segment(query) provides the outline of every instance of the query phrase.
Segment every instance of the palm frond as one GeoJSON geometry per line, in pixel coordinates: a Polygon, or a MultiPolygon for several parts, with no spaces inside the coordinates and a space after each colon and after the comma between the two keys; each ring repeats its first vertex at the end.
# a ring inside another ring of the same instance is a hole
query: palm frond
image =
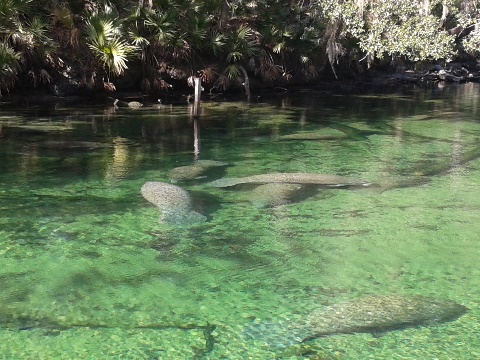
{"type": "Polygon", "coordinates": [[[244,58],[244,54],[242,52],[238,51],[232,51],[228,53],[226,58],[227,60],[227,62],[235,62],[239,60],[244,58]]]}
{"type": "Polygon", "coordinates": [[[89,48],[93,51],[95,55],[106,68],[115,75],[120,75],[128,68],[127,63],[127,59],[129,55],[133,52],[135,48],[129,45],[126,41],[119,39],[112,39],[104,42],[103,44],[99,43],[92,43],[88,44],[89,48]]]}
{"type": "Polygon", "coordinates": [[[14,85],[16,78],[18,67],[19,69],[20,54],[18,53],[5,42],[0,42],[0,96],[2,90],[7,90],[14,85]]]}
{"type": "Polygon", "coordinates": [[[286,42],[281,42],[277,44],[273,47],[272,51],[275,53],[280,54],[281,52],[284,48],[286,44],[284,43],[286,42]]]}
{"type": "Polygon", "coordinates": [[[224,73],[229,79],[233,79],[240,76],[241,75],[241,71],[237,65],[233,64],[232,64],[230,65],[229,65],[225,68],[224,73]]]}
{"type": "Polygon", "coordinates": [[[210,34],[209,41],[209,47],[215,56],[217,56],[222,52],[223,52],[224,47],[226,44],[226,40],[225,36],[221,33],[217,31],[215,31],[210,34]]]}
{"type": "Polygon", "coordinates": [[[213,82],[213,81],[218,75],[214,67],[207,67],[207,68],[203,69],[198,72],[200,79],[201,77],[202,82],[208,84],[213,82]]]}
{"type": "Polygon", "coordinates": [[[0,22],[7,21],[11,17],[16,16],[27,11],[33,2],[33,0],[2,0],[0,3],[0,22]]]}
{"type": "Polygon", "coordinates": [[[93,17],[88,20],[86,25],[86,29],[87,43],[93,44],[96,47],[102,47],[106,42],[115,38],[116,31],[114,27],[113,21],[105,19],[98,17],[93,17]]]}
{"type": "Polygon", "coordinates": [[[130,26],[127,32],[128,32],[128,36],[131,41],[134,45],[138,47],[141,46],[148,46],[150,43],[147,38],[146,38],[141,34],[139,28],[134,26],[130,26]]]}
{"type": "Polygon", "coordinates": [[[277,79],[281,76],[282,72],[282,70],[278,65],[274,64],[272,60],[266,57],[262,57],[258,60],[260,60],[260,64],[259,71],[260,75],[264,81],[271,82],[277,79]]]}
{"type": "Polygon", "coordinates": [[[236,62],[240,60],[244,60],[249,58],[255,55],[259,51],[258,44],[254,31],[248,26],[242,24],[232,33],[229,36],[227,43],[228,52],[226,58],[228,62],[236,62]]]}
{"type": "Polygon", "coordinates": [[[149,30],[153,32],[153,37],[159,44],[164,45],[168,44],[170,40],[174,38],[176,33],[175,26],[175,12],[165,12],[160,14],[156,13],[152,13],[145,19],[145,24],[149,30]]]}
{"type": "Polygon", "coordinates": [[[212,89],[216,88],[221,91],[225,91],[228,88],[229,84],[229,79],[226,75],[222,74],[220,74],[218,78],[212,87],[212,89]]]}

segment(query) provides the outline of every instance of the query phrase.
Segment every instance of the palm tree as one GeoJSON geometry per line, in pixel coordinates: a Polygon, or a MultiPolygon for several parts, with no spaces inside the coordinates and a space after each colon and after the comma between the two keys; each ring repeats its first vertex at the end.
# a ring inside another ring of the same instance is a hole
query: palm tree
{"type": "Polygon", "coordinates": [[[117,11],[113,5],[105,3],[103,8],[99,10],[95,9],[87,16],[85,28],[86,36],[86,42],[96,60],[100,63],[107,73],[107,79],[109,82],[109,74],[122,75],[127,68],[128,57],[133,53],[136,47],[128,43],[125,34],[123,30],[122,21],[117,11]]]}
{"type": "Polygon", "coordinates": [[[46,19],[35,3],[31,0],[5,0],[0,3],[0,41],[2,41],[3,65],[2,63],[3,72],[9,74],[2,83],[12,87],[15,76],[22,74],[26,75],[27,79],[35,86],[40,83],[49,83],[52,77],[48,69],[55,66],[56,58],[56,43],[50,38],[51,28],[50,24],[46,19]]]}

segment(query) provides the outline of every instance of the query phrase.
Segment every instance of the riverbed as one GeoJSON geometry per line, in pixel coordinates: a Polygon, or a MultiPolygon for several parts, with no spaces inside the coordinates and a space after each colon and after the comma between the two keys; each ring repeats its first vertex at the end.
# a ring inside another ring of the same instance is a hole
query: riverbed
{"type": "Polygon", "coordinates": [[[0,357],[7,359],[267,359],[279,358],[364,359],[480,359],[480,274],[479,255],[480,213],[479,86],[473,83],[436,88],[412,88],[394,93],[338,94],[313,90],[299,90],[250,102],[203,101],[199,119],[193,118],[191,106],[154,104],[135,109],[99,105],[62,103],[19,107],[0,105],[0,308],[0,357]],[[470,309],[454,321],[402,328],[380,334],[333,334],[305,342],[292,342],[287,330],[318,309],[357,298],[392,294],[447,299],[470,309]],[[174,224],[159,220],[159,209],[143,198],[139,189],[148,181],[164,182],[184,188],[192,198],[192,210],[204,216],[198,223],[174,224]],[[312,185],[259,192],[257,184],[246,183],[229,187],[211,186],[214,180],[276,173],[326,174],[359,180],[366,186],[312,185]],[[219,162],[190,178],[172,182],[171,169],[192,166],[207,160],[219,162]],[[253,323],[267,325],[250,337],[246,331],[253,323]]]}

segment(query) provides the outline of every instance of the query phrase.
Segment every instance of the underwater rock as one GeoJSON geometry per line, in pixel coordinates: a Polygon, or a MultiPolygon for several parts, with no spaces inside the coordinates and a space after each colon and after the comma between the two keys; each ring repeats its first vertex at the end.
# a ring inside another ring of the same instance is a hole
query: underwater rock
{"type": "Polygon", "coordinates": [[[305,318],[292,322],[276,323],[272,322],[252,324],[245,328],[244,332],[248,337],[263,341],[270,346],[282,347],[326,336],[338,334],[370,333],[374,335],[380,335],[388,331],[399,330],[411,327],[424,326],[451,321],[456,319],[468,311],[466,307],[449,300],[434,299],[417,295],[378,295],[358,298],[328,306],[314,311],[305,318]]]}
{"type": "Polygon", "coordinates": [[[329,306],[311,313],[307,320],[307,326],[313,334],[304,340],[335,334],[364,333],[379,334],[389,331],[424,325],[428,325],[455,320],[467,311],[466,307],[449,300],[441,300],[415,295],[380,295],[354,299],[329,306]]]}
{"type": "Polygon", "coordinates": [[[194,211],[192,207],[192,201],[188,192],[184,189],[178,186],[161,182],[146,182],[141,188],[141,194],[145,199],[156,206],[160,212],[160,222],[175,225],[187,225],[206,221],[206,217],[194,211]]]}
{"type": "Polygon", "coordinates": [[[349,187],[353,186],[362,187],[367,187],[373,185],[373,184],[360,180],[342,176],[326,174],[300,173],[273,173],[269,174],[256,175],[240,178],[224,178],[211,182],[209,185],[213,187],[217,187],[221,188],[234,186],[240,184],[256,183],[260,184],[267,183],[281,183],[304,184],[311,184],[322,185],[328,187],[349,187]]]}
{"type": "Polygon", "coordinates": [[[199,160],[192,165],[177,167],[171,170],[168,174],[169,178],[173,181],[185,181],[197,179],[203,176],[209,169],[217,167],[224,167],[228,165],[227,163],[219,161],[209,160],[199,160]]]}
{"type": "Polygon", "coordinates": [[[250,193],[249,198],[252,203],[258,208],[273,207],[284,205],[290,203],[298,193],[303,188],[302,185],[297,184],[283,183],[267,183],[269,184],[264,184],[257,187],[250,193]]]}

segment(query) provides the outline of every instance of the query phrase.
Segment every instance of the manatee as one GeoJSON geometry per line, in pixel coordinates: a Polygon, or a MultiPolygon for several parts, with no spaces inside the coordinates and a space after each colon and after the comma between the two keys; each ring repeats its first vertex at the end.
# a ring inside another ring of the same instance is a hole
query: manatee
{"type": "Polygon", "coordinates": [[[315,310],[305,317],[292,322],[272,322],[252,324],[245,328],[244,332],[248,337],[263,341],[270,346],[282,347],[297,343],[305,342],[316,338],[339,334],[370,333],[374,335],[380,335],[388,331],[399,330],[411,327],[423,326],[452,321],[465,314],[468,310],[465,306],[456,303],[450,300],[442,300],[415,295],[378,295],[353,299],[315,310]]]}
{"type": "Polygon", "coordinates": [[[83,141],[63,140],[50,140],[46,141],[35,143],[35,146],[45,149],[54,150],[90,150],[103,148],[107,146],[107,144],[96,142],[83,141]]]}
{"type": "Polygon", "coordinates": [[[307,132],[300,132],[302,133],[297,133],[286,135],[278,136],[278,140],[282,141],[297,140],[314,141],[318,141],[339,140],[348,139],[348,135],[344,134],[323,134],[307,132]]]}
{"type": "Polygon", "coordinates": [[[209,160],[199,160],[192,165],[177,167],[171,170],[168,174],[169,178],[173,181],[184,181],[193,180],[202,177],[209,169],[217,167],[223,167],[228,165],[227,163],[219,161],[209,160]]]}
{"type": "Polygon", "coordinates": [[[326,174],[302,173],[273,173],[269,174],[256,175],[240,178],[224,178],[211,182],[209,186],[221,188],[234,186],[240,184],[247,184],[282,183],[305,184],[311,184],[322,185],[328,187],[347,187],[352,186],[365,187],[370,186],[373,184],[360,180],[342,176],[326,174]]]}
{"type": "Polygon", "coordinates": [[[366,333],[379,334],[389,331],[434,324],[455,320],[466,312],[467,308],[450,300],[439,300],[418,295],[382,295],[363,297],[343,302],[314,311],[307,317],[307,325],[313,335],[305,337],[304,341],[313,338],[336,334],[366,333]]]}
{"type": "Polygon", "coordinates": [[[123,107],[138,108],[143,106],[143,104],[139,102],[135,101],[129,102],[122,101],[118,99],[115,99],[113,105],[119,107],[123,107]]]}
{"type": "Polygon", "coordinates": [[[249,194],[250,201],[257,207],[261,208],[268,207],[272,207],[284,205],[290,203],[293,199],[303,187],[299,184],[281,183],[269,183],[258,186],[249,194]]]}
{"type": "Polygon", "coordinates": [[[136,108],[144,106],[143,105],[142,103],[135,101],[131,101],[133,102],[128,102],[128,107],[132,108],[136,108]]]}
{"type": "Polygon", "coordinates": [[[141,193],[144,198],[158,208],[160,212],[160,222],[175,225],[187,225],[206,221],[206,217],[194,211],[192,207],[192,201],[188,192],[184,189],[178,186],[161,182],[146,182],[141,188],[141,193]]]}

